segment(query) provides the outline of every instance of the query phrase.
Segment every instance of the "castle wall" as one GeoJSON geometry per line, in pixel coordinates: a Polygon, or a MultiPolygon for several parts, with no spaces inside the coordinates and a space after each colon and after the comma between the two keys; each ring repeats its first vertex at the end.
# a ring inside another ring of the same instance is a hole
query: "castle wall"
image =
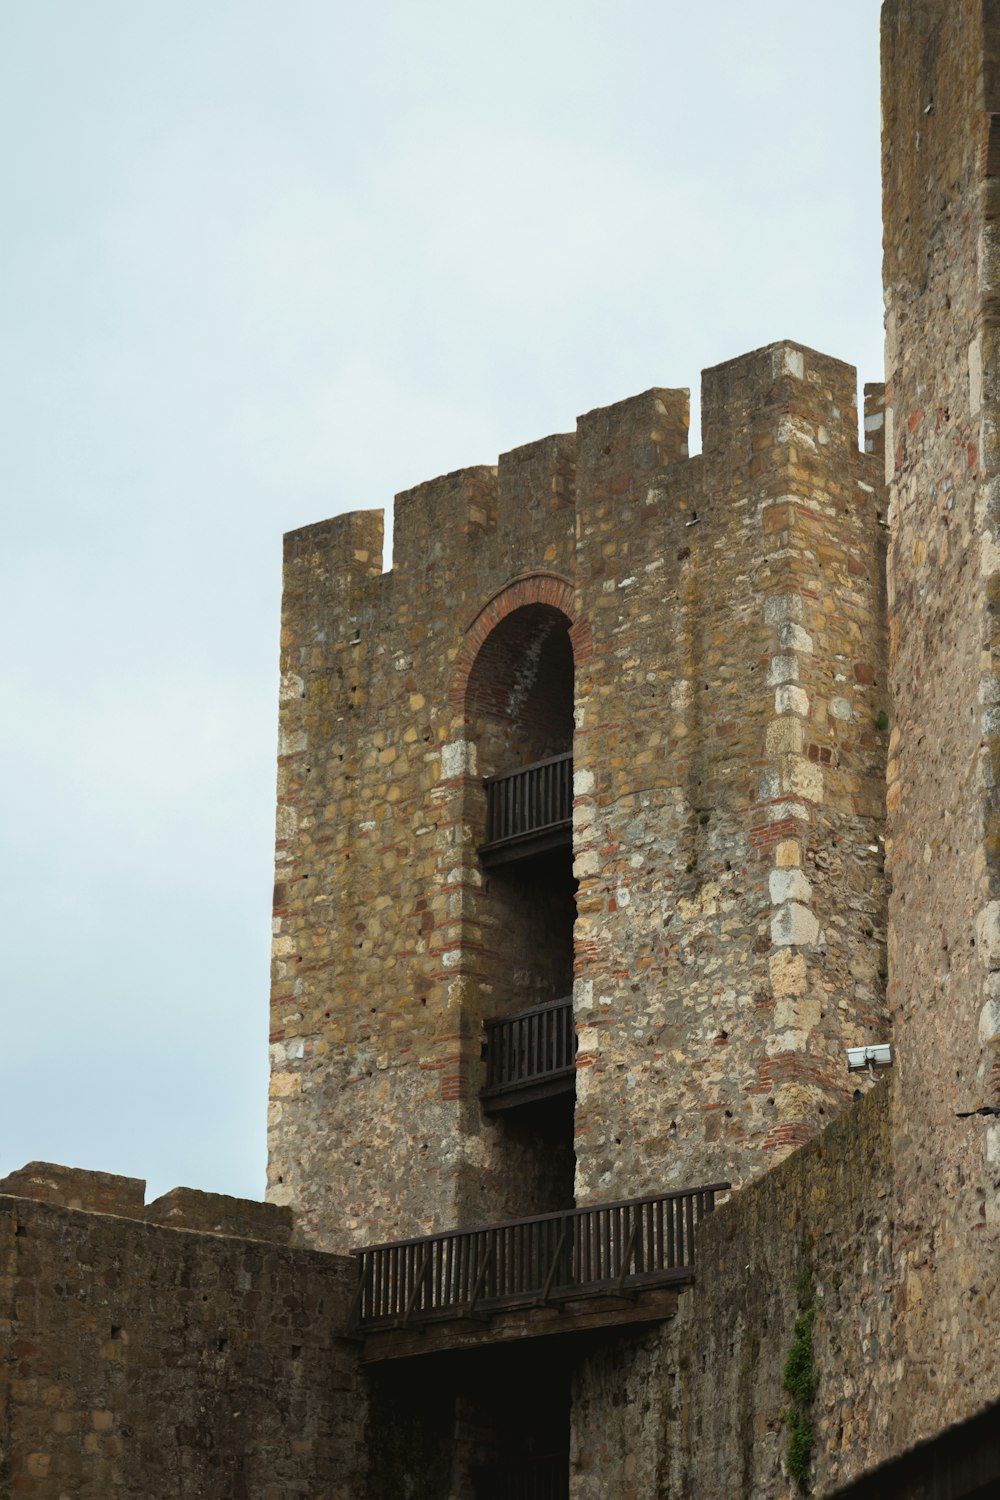
{"type": "Polygon", "coordinates": [[[981,1354],[997,1342],[1000,1129],[987,1118],[958,1119],[959,1112],[1000,1101],[997,1061],[1000,1042],[1000,844],[997,820],[998,719],[996,599],[1000,598],[997,486],[998,355],[995,311],[998,286],[996,110],[1000,109],[1000,8],[991,0],[889,0],[883,11],[884,218],[887,367],[891,393],[891,429],[887,450],[892,526],[889,568],[892,722],[888,776],[890,903],[889,993],[897,1052],[892,1131],[896,1145],[895,1280],[902,1318],[893,1431],[897,1450],[978,1408],[997,1394],[996,1361],[981,1354]]]}
{"type": "Polygon", "coordinates": [[[181,1189],[143,1210],[141,1181],[35,1165],[0,1185],[0,1490],[40,1500],[190,1500],[276,1500],[300,1494],[314,1500],[353,1500],[361,1492],[365,1463],[363,1444],[365,1410],[354,1347],[336,1336],[346,1320],[355,1280],[350,1262],[281,1244],[290,1227],[275,1209],[181,1189]]]}
{"type": "Polygon", "coordinates": [[[574,1379],[574,1444],[570,1474],[573,1500],[596,1500],[608,1494],[659,1495],[678,1500],[693,1496],[774,1497],[796,1493],[787,1460],[790,1396],[783,1377],[803,1300],[813,1303],[812,1360],[818,1386],[809,1413],[814,1435],[810,1493],[830,1495],[889,1446],[897,1314],[892,1288],[891,1198],[893,1167],[888,1088],[882,1085],[779,1166],[721,1206],[699,1231],[697,1284],[681,1298],[678,1317],[659,1333],[620,1338],[615,1347],[580,1363],[574,1379]],[[613,1391],[613,1420],[608,1419],[609,1393],[613,1391]]]}

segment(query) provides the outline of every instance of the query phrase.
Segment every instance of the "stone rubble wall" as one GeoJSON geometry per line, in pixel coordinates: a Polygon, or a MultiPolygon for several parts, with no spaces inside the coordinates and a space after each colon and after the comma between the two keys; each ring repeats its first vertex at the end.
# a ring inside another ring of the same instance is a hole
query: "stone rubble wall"
{"type": "Polygon", "coordinates": [[[645,397],[609,410],[580,450],[595,455],[585,486],[578,471],[578,593],[595,641],[594,657],[577,688],[577,1013],[580,1041],[577,1124],[577,1197],[585,1201],[755,1175],[821,1128],[851,1098],[842,1049],[884,1034],[884,929],[881,849],[884,679],[882,485],[875,458],[858,452],[855,371],[793,344],[780,343],[704,373],[704,455],[692,463],[651,463],[656,415],[645,397]]]}
{"type": "Polygon", "coordinates": [[[480,904],[484,879],[475,850],[483,835],[466,821],[478,781],[476,747],[466,737],[463,687],[473,663],[465,642],[501,612],[495,596],[508,584],[507,605],[557,605],[573,592],[564,578],[573,558],[574,514],[566,476],[566,441],[554,438],[501,458],[499,466],[446,476],[397,497],[393,571],[380,574],[380,515],[344,516],[292,535],[286,540],[272,1030],[269,1199],[294,1206],[298,1233],[308,1243],[338,1248],[516,1213],[518,1185],[533,1163],[480,1110],[482,1018],[492,1012],[485,982],[480,904]],[[520,595],[514,582],[527,557],[539,560],[546,572],[520,595]]]}
{"type": "Polygon", "coordinates": [[[889,621],[892,700],[888,776],[890,906],[889,995],[896,1044],[892,1131],[895,1147],[895,1293],[902,1315],[893,1426],[895,1452],[969,1414],[997,1395],[996,1350],[1000,1234],[1000,1128],[985,1117],[956,1118],[983,1103],[1000,1103],[1000,824],[998,818],[1000,644],[995,616],[1000,597],[997,296],[1000,280],[996,114],[1000,107],[1000,7],[992,0],[890,0],[883,8],[883,133],[887,374],[890,394],[885,462],[890,489],[889,621]]]}
{"type": "Polygon", "coordinates": [[[888,1078],[814,1139],[717,1209],[699,1230],[696,1285],[681,1297],[677,1319],[655,1332],[627,1338],[581,1361],[574,1374],[571,1500],[599,1500],[610,1493],[631,1500],[656,1495],[668,1500],[724,1495],[730,1500],[795,1500],[800,1493],[787,1467],[789,1395],[783,1378],[803,1294],[813,1301],[813,1364],[818,1388],[809,1413],[814,1436],[810,1494],[829,1496],[899,1444],[893,1400],[898,1371],[900,1306],[894,1281],[892,1109],[888,1078]]]}
{"type": "Polygon", "coordinates": [[[813,1299],[813,1363],[818,1387],[809,1413],[814,1435],[811,1494],[830,1495],[894,1445],[891,1389],[896,1376],[898,1307],[893,1280],[892,1202],[894,1165],[889,1081],[885,1082],[782,1164],[723,1205],[702,1228],[698,1249],[698,1278],[666,1340],[661,1400],[666,1419],[659,1433],[659,1487],[637,1493],[660,1493],[672,1500],[723,1493],[742,1500],[793,1500],[799,1492],[787,1469],[790,1397],[783,1375],[803,1294],[813,1299]]]}
{"type": "MultiPolygon", "coordinates": [[[[354,1267],[345,1259],[292,1248],[271,1238],[242,1237],[250,1206],[232,1199],[232,1218],[224,1217],[225,1200],[209,1194],[219,1233],[172,1227],[134,1217],[135,1197],[122,1189],[133,1180],[32,1163],[16,1186],[0,1185],[0,1492],[46,1500],[260,1500],[356,1500],[363,1487],[365,1402],[354,1347],[338,1336],[345,1325],[354,1286],[354,1267]],[[69,1208],[56,1201],[60,1183],[66,1199],[90,1199],[101,1191],[107,1208],[69,1208]],[[18,1185],[34,1186],[35,1197],[18,1196],[18,1185]]],[[[260,1228],[287,1236],[288,1224],[258,1203],[260,1228]]]]}

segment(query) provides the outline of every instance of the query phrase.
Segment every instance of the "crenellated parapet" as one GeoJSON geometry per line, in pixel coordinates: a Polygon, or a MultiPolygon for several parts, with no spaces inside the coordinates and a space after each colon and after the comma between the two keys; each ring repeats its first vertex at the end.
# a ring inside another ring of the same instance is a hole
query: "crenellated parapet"
{"type": "Polygon", "coordinates": [[[145,1180],[36,1160],[0,1179],[0,1196],[31,1201],[90,1214],[108,1215],[177,1229],[286,1244],[291,1240],[292,1220],[291,1211],[271,1203],[245,1199],[183,1187],[175,1188],[149,1203],[145,1203],[145,1180]]]}

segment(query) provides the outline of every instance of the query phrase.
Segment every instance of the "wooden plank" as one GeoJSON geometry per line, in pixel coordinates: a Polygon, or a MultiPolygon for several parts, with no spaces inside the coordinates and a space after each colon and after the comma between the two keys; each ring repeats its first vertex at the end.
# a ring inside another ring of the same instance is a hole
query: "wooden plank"
{"type": "Polygon", "coordinates": [[[466,1316],[449,1321],[423,1325],[419,1331],[413,1328],[380,1331],[366,1335],[362,1348],[362,1363],[371,1364],[449,1350],[473,1349],[537,1337],[570,1336],[579,1333],[661,1322],[676,1314],[678,1293],[674,1288],[640,1292],[634,1300],[612,1296],[564,1303],[558,1308],[554,1306],[496,1313],[485,1324],[466,1316]]]}

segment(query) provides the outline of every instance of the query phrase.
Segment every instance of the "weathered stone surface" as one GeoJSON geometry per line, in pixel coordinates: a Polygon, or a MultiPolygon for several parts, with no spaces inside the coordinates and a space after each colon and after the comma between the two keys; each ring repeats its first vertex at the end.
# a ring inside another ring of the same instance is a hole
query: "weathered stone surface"
{"type": "Polygon", "coordinates": [[[1000,1251],[994,1206],[998,1187],[985,1119],[958,1120],[959,1112],[1000,1099],[997,1044],[980,1023],[1000,954],[995,913],[1000,896],[1000,844],[997,820],[997,733],[991,717],[998,677],[998,584],[993,487],[1000,471],[996,302],[998,290],[995,136],[1000,99],[1000,9],[990,0],[890,0],[883,8],[883,134],[887,372],[891,393],[893,444],[887,456],[892,527],[889,562],[890,668],[894,738],[887,851],[892,884],[889,992],[899,1067],[893,1095],[894,1179],[894,1297],[902,1309],[895,1360],[880,1363],[874,1374],[879,1405],[886,1412],[894,1451],[970,1414],[997,1394],[996,1361],[979,1359],[976,1350],[997,1345],[996,1272],[1000,1251]]]}
{"type": "Polygon", "coordinates": [[[893,1150],[890,1101],[884,1084],[764,1178],[732,1198],[707,1221],[699,1237],[697,1289],[681,1300],[679,1317],[660,1347],[661,1378],[669,1437],[660,1464],[660,1491],[671,1500],[721,1493],[734,1496],[791,1497],[796,1491],[787,1469],[789,1395],[782,1381],[805,1277],[814,1295],[813,1348],[818,1387],[811,1413],[815,1435],[812,1493],[822,1497],[871,1465],[871,1456],[891,1448],[894,1437],[890,1408],[878,1396],[896,1370],[899,1303],[894,1289],[896,1245],[892,1236],[893,1150]],[[718,1475],[729,1475],[729,1487],[719,1490],[718,1475]]]}
{"type": "Polygon", "coordinates": [[[0,1192],[95,1212],[142,1217],[146,1183],[142,1180],[106,1173],[66,1167],[59,1164],[44,1162],[32,1162],[5,1177],[0,1183],[0,1192]]]}
{"type": "MultiPolygon", "coordinates": [[[[141,1221],[141,1202],[133,1217],[116,1212],[76,1210],[8,1192],[0,1196],[0,1462],[11,1493],[49,1500],[163,1500],[197,1495],[209,1500],[269,1500],[301,1493],[319,1500],[357,1500],[363,1487],[365,1400],[354,1347],[337,1336],[345,1325],[354,1285],[354,1266],[345,1259],[224,1233],[197,1233],[141,1221]]],[[[71,1187],[82,1174],[45,1165],[45,1177],[71,1187]]],[[[31,1188],[41,1174],[34,1163],[19,1176],[31,1188]]],[[[232,1199],[232,1217],[246,1215],[246,1205],[232,1199]]]]}
{"type": "Polygon", "coordinates": [[[172,1190],[154,1201],[146,1208],[144,1217],[149,1221],[180,1228],[288,1244],[292,1236],[293,1216],[290,1208],[271,1203],[236,1198],[181,1187],[172,1190]]]}

